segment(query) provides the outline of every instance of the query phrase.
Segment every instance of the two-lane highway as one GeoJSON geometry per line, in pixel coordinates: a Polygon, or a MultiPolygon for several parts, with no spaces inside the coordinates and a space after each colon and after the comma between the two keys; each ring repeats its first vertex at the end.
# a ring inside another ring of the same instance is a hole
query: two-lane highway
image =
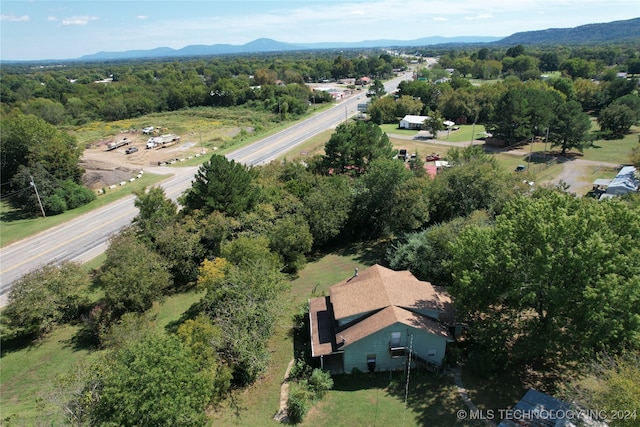
{"type": "MultiPolygon", "coordinates": [[[[76,218],[66,223],[0,249],[0,306],[4,306],[13,283],[28,272],[46,264],[69,260],[85,262],[100,254],[106,249],[110,236],[129,225],[137,213],[134,203],[135,197],[130,196],[76,218]]],[[[364,96],[352,96],[328,110],[313,116],[269,137],[230,153],[227,157],[246,165],[258,165],[270,162],[310,138],[345,121],[350,117],[357,113],[357,104],[367,102],[364,96]]],[[[163,168],[144,169],[149,172],[172,174],[162,185],[168,197],[174,200],[190,187],[197,168],[163,168]]],[[[410,74],[404,74],[384,84],[388,93],[395,90],[400,81],[408,79],[410,74]]]]}

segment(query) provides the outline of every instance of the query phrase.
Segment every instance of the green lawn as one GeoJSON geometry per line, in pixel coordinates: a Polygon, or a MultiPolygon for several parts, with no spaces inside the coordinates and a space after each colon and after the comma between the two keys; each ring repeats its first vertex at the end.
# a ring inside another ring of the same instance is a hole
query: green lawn
{"type": "MultiPolygon", "coordinates": [[[[87,347],[79,338],[80,326],[65,325],[53,330],[49,335],[30,345],[3,342],[0,362],[2,369],[0,380],[0,425],[12,426],[55,425],[57,420],[51,419],[51,415],[38,411],[37,400],[44,397],[51,388],[54,379],[58,375],[70,372],[75,364],[82,361],[89,361],[102,353],[87,347]]],[[[187,309],[201,298],[202,294],[194,292],[189,292],[168,297],[163,303],[154,305],[149,314],[154,317],[159,332],[164,332],[167,325],[178,320],[187,309]]],[[[100,296],[101,292],[94,292],[91,296],[96,299],[100,296]]]]}
{"type": "Polygon", "coordinates": [[[78,344],[75,338],[80,327],[67,325],[56,329],[42,340],[29,346],[24,347],[17,343],[3,343],[1,360],[2,372],[0,387],[0,404],[2,411],[0,418],[0,423],[7,426],[48,425],[53,425],[55,420],[51,420],[48,415],[40,414],[37,408],[37,399],[45,397],[46,393],[52,386],[54,378],[58,375],[69,372],[74,364],[92,357],[92,353],[78,344]],[[13,421],[7,422],[7,417],[13,421]]]}
{"type": "Polygon", "coordinates": [[[632,148],[639,145],[640,126],[634,126],[629,134],[620,139],[603,140],[601,139],[594,141],[592,146],[585,149],[582,154],[576,151],[571,151],[580,158],[590,160],[621,164],[629,164],[629,156],[632,148]]]}
{"type": "Polygon", "coordinates": [[[334,376],[334,388],[310,412],[301,426],[335,426],[346,425],[359,426],[390,425],[417,426],[482,426],[482,422],[458,419],[456,412],[467,409],[459,396],[451,378],[422,371],[412,371],[409,376],[408,394],[406,387],[406,375],[402,372],[349,375],[334,376]]]}

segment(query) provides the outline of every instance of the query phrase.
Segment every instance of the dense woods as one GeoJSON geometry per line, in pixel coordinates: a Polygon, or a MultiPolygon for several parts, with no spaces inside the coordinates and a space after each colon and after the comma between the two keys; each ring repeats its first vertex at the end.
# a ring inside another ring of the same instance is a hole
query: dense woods
{"type": "MultiPolygon", "coordinates": [[[[24,277],[14,288],[2,317],[3,338],[37,340],[59,323],[81,323],[83,338],[108,354],[58,384],[69,393],[62,403],[68,421],[80,425],[206,425],[205,408],[228,396],[230,390],[252,384],[264,373],[269,357],[267,346],[292,276],[304,267],[307,258],[354,242],[385,241],[387,264],[412,271],[418,278],[446,286],[455,299],[461,323],[466,327],[464,358],[478,375],[490,375],[501,369],[540,366],[581,368],[603,350],[611,354],[640,351],[640,220],[637,197],[603,203],[563,193],[557,188],[532,189],[477,146],[451,150],[447,157],[451,166],[431,180],[421,168],[406,168],[377,124],[394,123],[405,114],[429,114],[438,122],[480,123],[507,145],[542,136],[562,152],[587,147],[592,138],[590,117],[596,117],[603,136],[614,138],[626,132],[640,120],[637,77],[619,78],[617,72],[640,73],[638,50],[630,46],[557,48],[515,46],[508,48],[416,49],[440,58],[431,69],[418,63],[415,80],[401,83],[397,94],[372,93],[370,120],[340,124],[321,154],[303,163],[286,161],[250,168],[215,154],[199,168],[193,186],[180,198],[181,210],[158,187],[137,194],[135,205],[140,211],[129,228],[111,239],[104,263],[90,280],[76,264],[51,265],[24,277]],[[144,312],[167,296],[197,288],[203,296],[166,336],[155,333],[144,312]],[[92,285],[102,291],[98,303],[90,303],[84,291],[92,285]],[[469,79],[500,81],[474,85],[469,79]]],[[[304,83],[367,76],[383,79],[407,65],[402,58],[377,51],[195,59],[167,62],[155,61],[52,65],[49,69],[17,64],[3,68],[0,95],[2,103],[2,179],[16,192],[36,179],[49,214],[83,204],[91,198],[79,185],[81,149],[66,131],[74,126],[96,120],[110,121],[194,107],[262,109],[276,113],[275,121],[305,115],[310,102],[330,102],[330,98],[310,90],[304,83]]],[[[34,200],[20,200],[20,207],[34,211],[34,200]]]]}

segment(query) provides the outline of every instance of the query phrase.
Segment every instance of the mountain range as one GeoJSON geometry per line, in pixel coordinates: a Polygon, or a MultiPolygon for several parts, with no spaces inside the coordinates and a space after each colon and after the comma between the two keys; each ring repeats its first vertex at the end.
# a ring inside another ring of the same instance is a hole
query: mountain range
{"type": "Polygon", "coordinates": [[[371,40],[352,42],[302,43],[298,44],[282,42],[266,38],[261,38],[242,45],[221,44],[207,45],[189,45],[180,49],[163,47],[147,50],[133,50],[121,52],[101,52],[80,57],[78,61],[92,61],[146,58],[161,58],[207,56],[231,54],[277,52],[306,50],[389,47],[397,48],[439,45],[484,44],[497,46],[504,45],[529,44],[577,44],[640,41],[640,17],[627,20],[585,25],[572,28],[552,29],[516,33],[505,38],[464,36],[460,37],[428,37],[411,40],[371,40]]]}

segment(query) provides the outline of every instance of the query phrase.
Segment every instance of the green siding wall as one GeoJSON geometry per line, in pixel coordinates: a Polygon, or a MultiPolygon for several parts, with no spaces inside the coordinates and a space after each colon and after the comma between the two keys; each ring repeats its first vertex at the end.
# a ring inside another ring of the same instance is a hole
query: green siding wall
{"type": "Polygon", "coordinates": [[[427,360],[428,350],[435,350],[435,357],[428,359],[441,365],[446,346],[446,339],[408,326],[400,323],[396,323],[356,342],[349,344],[348,339],[343,349],[344,353],[343,357],[345,373],[350,373],[354,367],[364,372],[368,372],[367,361],[367,355],[376,354],[376,371],[403,369],[406,357],[392,358],[389,349],[389,344],[392,332],[401,332],[401,344],[408,348],[411,334],[413,334],[412,350],[427,360]]]}

